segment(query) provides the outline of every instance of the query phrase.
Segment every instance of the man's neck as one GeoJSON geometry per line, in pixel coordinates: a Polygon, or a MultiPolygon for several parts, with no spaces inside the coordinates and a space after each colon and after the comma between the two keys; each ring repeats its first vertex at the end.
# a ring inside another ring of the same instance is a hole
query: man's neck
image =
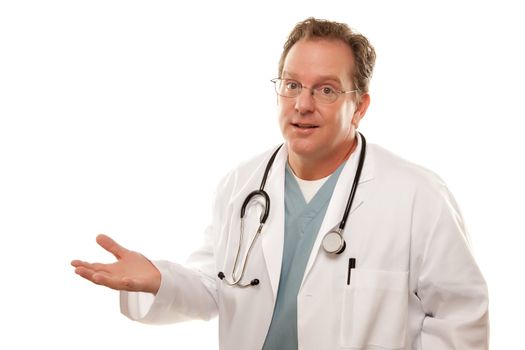
{"type": "Polygon", "coordinates": [[[350,146],[342,148],[340,152],[329,157],[321,157],[317,158],[307,157],[302,157],[296,154],[289,153],[288,160],[290,167],[295,175],[301,179],[306,180],[317,180],[328,176],[334,172],[341,164],[347,160],[357,147],[357,137],[354,137],[350,146]]]}

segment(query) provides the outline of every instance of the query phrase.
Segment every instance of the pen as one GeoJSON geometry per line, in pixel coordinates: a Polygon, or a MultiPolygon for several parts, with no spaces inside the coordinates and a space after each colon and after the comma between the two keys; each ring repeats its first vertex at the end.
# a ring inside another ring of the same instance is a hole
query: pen
{"type": "Polygon", "coordinates": [[[347,281],[347,285],[350,285],[351,271],[351,270],[355,268],[356,263],[356,259],[354,258],[349,258],[348,272],[347,281]]]}

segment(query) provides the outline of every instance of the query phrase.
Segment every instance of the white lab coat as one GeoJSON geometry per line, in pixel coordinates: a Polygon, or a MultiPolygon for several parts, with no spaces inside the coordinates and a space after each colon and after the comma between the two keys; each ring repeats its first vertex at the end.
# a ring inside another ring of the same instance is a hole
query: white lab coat
{"type": "MultiPolygon", "coordinates": [[[[445,184],[432,172],[401,159],[376,145],[369,144],[362,174],[344,234],[348,246],[341,255],[334,256],[326,254],[320,245],[324,234],[339,224],[343,214],[355,172],[359,150],[355,151],[340,175],[318,236],[311,253],[297,299],[298,344],[300,350],[339,349],[488,350],[488,298],[486,284],[471,254],[459,210],[445,184]],[[349,257],[357,259],[347,286],[349,257]]],[[[204,246],[192,255],[186,267],[165,261],[154,262],[162,274],[161,288],[155,297],[141,293],[121,293],[121,310],[128,317],[146,323],[165,323],[196,319],[209,319],[219,314],[220,349],[229,350],[261,349],[271,321],[279,282],[283,247],[284,209],[284,178],[287,152],[284,146],[277,155],[265,188],[271,199],[270,215],[259,239],[255,244],[246,267],[245,280],[260,279],[259,286],[246,288],[230,287],[216,277],[220,270],[230,277],[239,238],[240,207],[247,194],[258,188],[271,151],[257,157],[231,172],[221,183],[217,190],[212,222],[207,231],[204,246]]],[[[256,230],[261,206],[254,200],[246,212],[245,240],[243,252],[256,230]]]]}

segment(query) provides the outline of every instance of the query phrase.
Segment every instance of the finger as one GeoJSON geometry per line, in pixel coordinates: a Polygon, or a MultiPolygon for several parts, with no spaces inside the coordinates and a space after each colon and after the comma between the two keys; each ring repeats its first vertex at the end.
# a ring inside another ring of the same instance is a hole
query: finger
{"type": "Polygon", "coordinates": [[[97,272],[91,269],[82,266],[75,269],[75,273],[88,280],[94,283],[99,285],[103,285],[114,289],[118,289],[116,284],[117,279],[114,278],[109,274],[105,272],[97,272]]]}
{"type": "Polygon", "coordinates": [[[83,266],[82,266],[75,268],[75,273],[88,280],[95,283],[93,280],[93,276],[95,273],[94,271],[90,269],[83,266]]]}
{"type": "Polygon", "coordinates": [[[120,245],[108,236],[103,234],[99,234],[96,239],[97,243],[103,248],[114,255],[117,259],[121,259],[122,255],[128,252],[128,250],[120,245]]]}
{"type": "Polygon", "coordinates": [[[139,278],[119,277],[115,276],[108,272],[104,271],[95,271],[83,266],[81,266],[75,269],[75,273],[95,284],[105,286],[120,291],[143,292],[147,292],[155,294],[158,292],[158,286],[155,288],[151,286],[148,287],[147,283],[143,279],[139,278]]]}
{"type": "Polygon", "coordinates": [[[94,263],[90,263],[78,260],[72,260],[71,265],[78,268],[78,267],[82,267],[87,269],[92,270],[95,272],[102,271],[108,272],[109,270],[109,266],[108,264],[94,263]]]}
{"type": "Polygon", "coordinates": [[[80,266],[83,262],[79,260],[72,260],[70,264],[75,267],[76,267],[80,266]]]}
{"type": "Polygon", "coordinates": [[[71,265],[75,267],[81,267],[92,268],[92,264],[84,261],[78,260],[73,260],[72,262],[71,260],[71,265]]]}

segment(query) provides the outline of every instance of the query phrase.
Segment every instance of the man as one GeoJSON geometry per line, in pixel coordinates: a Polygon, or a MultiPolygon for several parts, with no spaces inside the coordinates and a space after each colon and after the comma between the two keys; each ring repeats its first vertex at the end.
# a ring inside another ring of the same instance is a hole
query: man
{"type": "Polygon", "coordinates": [[[139,253],[129,251],[102,234],[96,240],[119,260],[112,264],[92,264],[76,260],[72,262],[76,273],[96,283],[121,291],[121,309],[128,317],[147,323],[177,322],[192,319],[208,319],[219,315],[221,349],[381,349],[465,350],[488,348],[488,306],[486,285],[469,250],[461,218],[454,200],[441,180],[431,172],[397,157],[375,145],[368,145],[356,130],[370,103],[368,89],[376,54],[366,38],[351,31],[345,24],[309,18],[295,27],[284,47],[279,66],[279,78],[273,80],[278,95],[279,121],[285,141],[284,147],[259,155],[231,172],[219,185],[212,218],[203,247],[192,255],[186,267],[166,261],[151,262],[139,253]]]}

